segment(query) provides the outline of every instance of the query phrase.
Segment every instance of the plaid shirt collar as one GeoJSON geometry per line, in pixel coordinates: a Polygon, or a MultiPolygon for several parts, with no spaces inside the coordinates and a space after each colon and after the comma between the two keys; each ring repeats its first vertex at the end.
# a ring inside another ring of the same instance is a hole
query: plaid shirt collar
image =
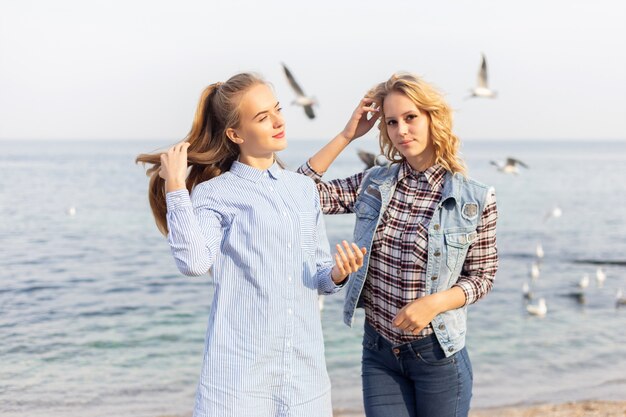
{"type": "Polygon", "coordinates": [[[398,182],[402,182],[409,177],[419,181],[420,175],[423,175],[430,186],[432,190],[439,190],[443,185],[446,172],[447,172],[445,168],[439,164],[435,164],[424,171],[415,171],[405,159],[401,164],[398,173],[398,182]]]}

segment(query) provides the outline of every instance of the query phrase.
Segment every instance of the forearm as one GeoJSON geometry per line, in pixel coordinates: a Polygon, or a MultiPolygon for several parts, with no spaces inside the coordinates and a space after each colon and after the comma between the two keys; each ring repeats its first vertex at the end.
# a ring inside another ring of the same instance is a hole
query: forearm
{"type": "Polygon", "coordinates": [[[309,159],[309,164],[314,171],[321,174],[327,171],[327,170],[341,152],[347,147],[350,142],[351,141],[347,139],[340,133],[315,154],[314,156],[309,159]]]}
{"type": "Polygon", "coordinates": [[[450,289],[430,295],[433,306],[438,315],[439,314],[451,310],[457,309],[464,306],[466,302],[466,297],[465,293],[461,288],[457,287],[452,287],[450,289]]]}
{"type": "Polygon", "coordinates": [[[198,276],[206,274],[214,262],[217,244],[219,240],[219,228],[212,229],[211,237],[207,239],[203,233],[186,190],[181,190],[166,194],[168,210],[166,217],[169,231],[167,238],[173,256],[180,272],[189,276],[198,276]]]}

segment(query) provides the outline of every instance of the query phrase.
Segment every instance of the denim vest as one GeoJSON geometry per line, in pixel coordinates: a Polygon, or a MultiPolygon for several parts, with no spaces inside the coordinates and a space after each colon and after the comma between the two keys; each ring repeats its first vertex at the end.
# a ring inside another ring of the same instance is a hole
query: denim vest
{"type": "MultiPolygon", "coordinates": [[[[445,176],[441,200],[435,209],[428,228],[428,253],[426,269],[426,293],[431,294],[449,289],[458,280],[469,246],[477,237],[477,229],[489,190],[487,186],[466,178],[460,174],[452,174],[448,172],[445,176]]],[[[344,308],[344,321],[348,326],[352,326],[356,307],[363,307],[363,299],[361,295],[367,276],[373,237],[377,227],[395,191],[400,164],[395,164],[389,167],[375,167],[368,171],[362,181],[354,207],[356,218],[354,233],[354,240],[358,246],[367,248],[363,267],[351,275],[348,282],[344,308]]],[[[466,306],[439,314],[431,322],[436,336],[446,356],[450,356],[465,346],[467,308],[466,306]]]]}

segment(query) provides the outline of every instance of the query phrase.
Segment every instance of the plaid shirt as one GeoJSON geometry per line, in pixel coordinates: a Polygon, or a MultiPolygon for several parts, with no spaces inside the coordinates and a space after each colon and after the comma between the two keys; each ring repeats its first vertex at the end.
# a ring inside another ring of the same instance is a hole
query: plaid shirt
{"type": "MultiPolygon", "coordinates": [[[[425,296],[425,270],[427,262],[428,228],[435,209],[441,199],[446,170],[440,165],[435,165],[422,172],[414,171],[405,160],[399,169],[396,189],[377,227],[373,239],[368,272],[363,294],[367,319],[382,336],[395,343],[404,343],[433,333],[431,326],[427,326],[419,335],[413,335],[399,330],[392,325],[392,321],[401,308],[418,298],[425,296]]],[[[464,290],[467,305],[475,302],[491,290],[498,265],[496,242],[496,228],[497,212],[494,192],[489,195],[477,229],[478,238],[470,245],[459,279],[454,285],[464,290]]],[[[329,214],[352,213],[364,172],[344,179],[333,180],[327,183],[321,182],[321,175],[316,173],[307,162],[298,171],[316,180],[323,212],[329,214]]]]}

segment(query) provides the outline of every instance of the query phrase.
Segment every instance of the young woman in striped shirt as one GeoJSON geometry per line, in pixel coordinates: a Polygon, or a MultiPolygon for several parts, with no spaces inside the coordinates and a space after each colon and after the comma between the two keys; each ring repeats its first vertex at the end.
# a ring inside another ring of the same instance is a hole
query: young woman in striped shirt
{"type": "Polygon", "coordinates": [[[352,274],[348,282],[343,321],[352,326],[356,307],[364,307],[366,319],[363,344],[362,373],[364,404],[367,417],[454,417],[468,415],[472,388],[472,370],[465,346],[467,307],[491,290],[498,263],[495,231],[497,215],[494,190],[466,177],[464,165],[458,154],[459,139],[452,132],[451,110],[439,93],[422,79],[410,74],[395,74],[388,80],[374,87],[360,103],[343,131],[300,168],[301,172],[317,180],[322,210],[325,214],[356,213],[354,238],[357,244],[368,248],[363,268],[352,274]],[[349,143],[369,131],[379,118],[381,151],[391,163],[387,166],[378,166],[345,179],[321,182],[321,175],[349,143]]]}
{"type": "Polygon", "coordinates": [[[348,274],[359,269],[363,262],[364,251],[344,241],[343,248],[338,244],[333,266],[315,184],[309,178],[283,169],[273,155],[286,147],[285,128],[280,106],[266,82],[251,74],[238,74],[223,83],[216,83],[205,89],[200,99],[191,130],[185,140],[161,154],[138,156],[137,161],[152,164],[149,199],[159,229],[166,234],[177,265],[183,274],[197,276],[212,271],[215,287],[205,342],[204,359],[194,409],[194,417],[278,417],[331,417],[330,386],[325,364],[323,339],[318,304],[318,294],[330,294],[339,290],[348,274]]]}

